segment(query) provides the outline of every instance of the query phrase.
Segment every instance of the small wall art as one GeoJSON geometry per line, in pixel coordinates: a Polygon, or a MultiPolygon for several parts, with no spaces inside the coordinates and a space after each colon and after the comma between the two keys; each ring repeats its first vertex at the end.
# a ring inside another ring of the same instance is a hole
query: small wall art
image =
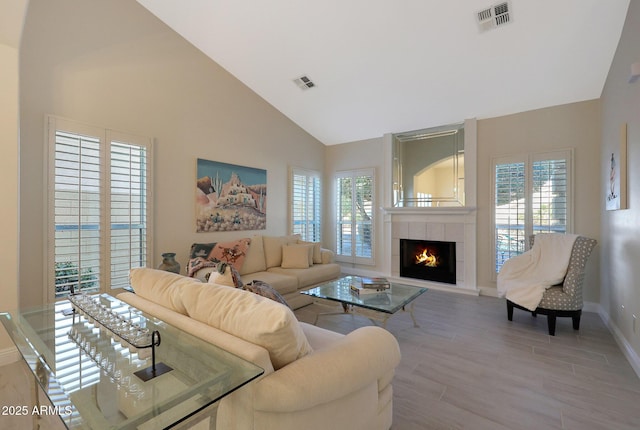
{"type": "Polygon", "coordinates": [[[266,229],[267,185],[266,170],[201,159],[197,159],[196,196],[196,232],[234,231],[241,230],[257,230],[266,229]]]}
{"type": "Polygon", "coordinates": [[[612,210],[627,209],[627,124],[625,123],[620,128],[620,139],[619,146],[616,151],[611,152],[609,160],[609,177],[606,196],[606,210],[612,210]]]}

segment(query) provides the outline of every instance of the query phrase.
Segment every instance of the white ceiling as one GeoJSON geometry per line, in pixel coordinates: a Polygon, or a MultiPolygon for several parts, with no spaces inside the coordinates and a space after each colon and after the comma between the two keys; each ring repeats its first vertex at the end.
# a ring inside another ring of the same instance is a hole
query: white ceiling
{"type": "Polygon", "coordinates": [[[137,0],[146,8],[302,128],[327,145],[379,137],[386,133],[402,132],[459,122],[466,118],[487,118],[600,97],[623,27],[629,0],[510,0],[511,23],[482,33],[476,23],[476,12],[501,1],[489,0],[276,0],[269,1],[232,0],[137,0]],[[317,86],[304,92],[292,80],[302,75],[308,75],[317,86]]]}

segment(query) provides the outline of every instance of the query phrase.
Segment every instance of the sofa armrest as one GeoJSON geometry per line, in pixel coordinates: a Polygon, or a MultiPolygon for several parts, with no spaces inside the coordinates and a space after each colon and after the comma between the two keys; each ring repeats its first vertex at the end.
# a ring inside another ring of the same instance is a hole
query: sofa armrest
{"type": "Polygon", "coordinates": [[[285,412],[303,410],[338,399],[363,388],[370,384],[378,384],[379,379],[388,378],[389,373],[400,363],[400,351],[396,339],[387,331],[379,327],[369,326],[360,328],[348,334],[331,345],[316,351],[293,362],[256,382],[254,388],[254,409],[262,411],[285,412]]]}
{"type": "Polygon", "coordinates": [[[333,251],[328,249],[322,248],[321,249],[321,254],[322,264],[326,264],[333,263],[334,261],[335,255],[333,251]]]}

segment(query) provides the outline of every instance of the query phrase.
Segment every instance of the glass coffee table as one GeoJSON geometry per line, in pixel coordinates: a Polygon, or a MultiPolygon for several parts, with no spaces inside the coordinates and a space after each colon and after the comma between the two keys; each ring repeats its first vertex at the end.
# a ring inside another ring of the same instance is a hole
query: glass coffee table
{"type": "Polygon", "coordinates": [[[263,374],[263,370],[255,365],[138,310],[123,302],[105,294],[93,296],[101,306],[152,332],[157,332],[158,345],[151,349],[136,349],[104,327],[94,324],[87,318],[71,312],[71,303],[67,300],[37,308],[11,312],[0,312],[0,319],[52,406],[67,428],[98,429],[151,429],[185,427],[201,420],[212,410],[208,408],[222,398],[263,374]],[[152,362],[164,371],[146,380],[138,375],[152,368],[152,362]]]}
{"type": "Polygon", "coordinates": [[[415,299],[427,291],[427,288],[413,286],[392,282],[389,289],[372,294],[356,295],[351,290],[351,286],[360,283],[360,278],[356,276],[346,276],[341,278],[301,292],[301,293],[318,298],[338,302],[342,305],[343,312],[318,313],[313,324],[316,324],[320,315],[331,315],[357,312],[363,314],[374,322],[379,320],[384,328],[389,318],[400,310],[408,312],[412,319],[414,327],[418,327],[413,312],[415,299]]]}

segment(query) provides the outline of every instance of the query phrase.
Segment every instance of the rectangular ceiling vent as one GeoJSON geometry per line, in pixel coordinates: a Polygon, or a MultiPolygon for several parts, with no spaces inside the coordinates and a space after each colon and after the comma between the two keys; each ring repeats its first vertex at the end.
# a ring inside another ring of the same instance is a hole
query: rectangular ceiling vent
{"type": "Polygon", "coordinates": [[[512,21],[511,12],[511,5],[509,1],[503,2],[491,6],[485,9],[478,11],[476,14],[478,25],[481,32],[487,31],[509,23],[512,21]]]}
{"type": "Polygon", "coordinates": [[[313,81],[307,76],[302,76],[293,80],[296,85],[303,90],[307,90],[311,88],[315,87],[315,85],[313,81]]]}

